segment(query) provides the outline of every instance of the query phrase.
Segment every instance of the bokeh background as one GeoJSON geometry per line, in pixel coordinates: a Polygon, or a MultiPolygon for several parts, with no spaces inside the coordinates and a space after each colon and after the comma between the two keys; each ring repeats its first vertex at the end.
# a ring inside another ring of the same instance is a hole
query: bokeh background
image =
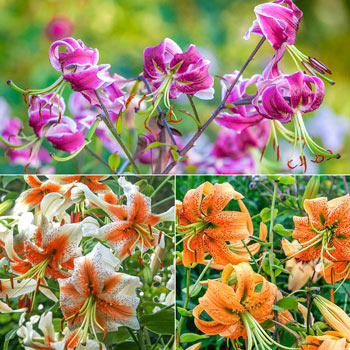
{"type": "MultiPolygon", "coordinates": [[[[260,38],[254,36],[248,41],[244,41],[242,37],[255,17],[252,8],[263,1],[249,0],[117,0],[44,0],[38,1],[16,0],[0,0],[0,94],[10,103],[13,115],[26,120],[27,112],[22,96],[6,85],[7,79],[12,79],[21,86],[38,88],[45,87],[57,79],[58,74],[51,66],[48,59],[48,51],[52,37],[52,21],[64,17],[64,28],[76,38],[81,38],[88,46],[98,48],[100,52],[100,62],[112,64],[112,71],[127,77],[135,76],[143,70],[143,51],[145,47],[157,45],[166,37],[173,38],[185,51],[190,43],[196,44],[202,53],[212,61],[211,70],[212,75],[222,75],[240,68],[260,38]]],[[[318,58],[333,70],[333,78],[336,82],[335,86],[327,85],[324,107],[307,118],[310,123],[311,134],[320,137],[326,146],[342,153],[342,159],[323,163],[319,168],[313,167],[311,171],[323,173],[346,173],[350,171],[350,142],[349,133],[350,101],[349,97],[350,85],[349,69],[350,53],[349,41],[350,35],[350,0],[295,0],[304,13],[296,45],[304,53],[318,58]]],[[[265,45],[255,60],[250,64],[245,76],[261,72],[273,53],[270,45],[265,45]]],[[[203,120],[207,119],[210,113],[219,102],[221,91],[217,78],[215,99],[211,101],[198,101],[197,105],[203,120]]],[[[0,168],[0,173],[23,172],[23,166],[8,166],[6,159],[2,157],[0,168]]],[[[57,165],[56,172],[71,172],[79,169],[79,165],[69,163],[57,165]]],[[[281,67],[287,72],[292,74],[296,69],[287,55],[281,67]]],[[[192,121],[187,120],[178,127],[186,133],[193,132],[195,127],[192,121]]],[[[207,132],[208,139],[214,140],[220,127],[213,125],[207,132]]],[[[95,171],[104,170],[96,166],[95,171]]]]}

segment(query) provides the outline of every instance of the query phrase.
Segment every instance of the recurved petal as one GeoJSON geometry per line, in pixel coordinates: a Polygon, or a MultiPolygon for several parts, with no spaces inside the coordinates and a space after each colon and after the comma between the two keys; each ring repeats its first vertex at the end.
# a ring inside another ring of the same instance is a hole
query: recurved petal
{"type": "Polygon", "coordinates": [[[304,207],[309,217],[309,218],[316,229],[320,229],[324,228],[325,225],[329,214],[329,209],[327,203],[327,198],[325,197],[320,197],[322,198],[310,199],[306,199],[304,202],[304,207]]]}
{"type": "Polygon", "coordinates": [[[192,223],[197,222],[201,217],[202,216],[201,211],[201,204],[203,192],[204,189],[206,184],[203,184],[196,188],[197,189],[192,189],[187,192],[184,198],[182,205],[182,216],[192,223]]]}
{"type": "Polygon", "coordinates": [[[343,262],[333,262],[326,266],[324,270],[321,268],[320,274],[322,275],[327,283],[334,283],[339,281],[345,278],[350,279],[350,261],[345,261],[343,262]]]}
{"type": "Polygon", "coordinates": [[[214,335],[219,334],[224,331],[230,327],[230,325],[225,325],[215,321],[205,321],[200,319],[200,315],[204,310],[202,306],[201,305],[197,305],[193,310],[194,320],[196,327],[204,333],[210,335],[214,335]]]}
{"type": "Polygon", "coordinates": [[[238,264],[242,261],[242,257],[230,251],[225,241],[218,240],[212,239],[212,238],[208,236],[204,236],[204,246],[208,252],[213,258],[214,264],[222,265],[233,264],[238,264]]]}
{"type": "Polygon", "coordinates": [[[233,187],[228,183],[221,184],[215,184],[209,194],[205,196],[202,202],[201,209],[205,215],[214,215],[222,211],[232,199],[238,200],[244,198],[239,192],[235,191],[233,187]]]}
{"type": "Polygon", "coordinates": [[[202,264],[204,261],[204,248],[203,235],[202,233],[198,233],[197,235],[190,240],[190,238],[186,239],[183,244],[183,249],[182,258],[184,266],[186,267],[195,262],[202,264]]]}
{"type": "Polygon", "coordinates": [[[241,240],[249,237],[250,233],[248,215],[245,213],[233,211],[223,211],[205,217],[204,220],[213,224],[214,224],[214,228],[210,228],[205,231],[208,235],[214,239],[227,240],[232,241],[241,240]]]}
{"type": "Polygon", "coordinates": [[[245,311],[245,308],[241,305],[239,300],[236,296],[233,288],[221,282],[210,280],[208,282],[208,289],[204,296],[199,299],[199,303],[203,308],[214,320],[223,324],[230,324],[235,323],[240,319],[239,313],[245,311]]]}

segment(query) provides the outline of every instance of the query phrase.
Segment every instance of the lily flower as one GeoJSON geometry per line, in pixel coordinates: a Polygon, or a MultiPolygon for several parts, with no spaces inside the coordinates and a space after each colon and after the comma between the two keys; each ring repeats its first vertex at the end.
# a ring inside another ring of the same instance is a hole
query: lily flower
{"type": "Polygon", "coordinates": [[[109,74],[110,65],[106,64],[98,65],[99,54],[97,49],[88,48],[81,40],[77,40],[73,38],[65,38],[56,41],[52,44],[49,50],[49,57],[51,64],[55,70],[61,72],[62,76],[58,79],[53,84],[46,88],[37,90],[31,89],[24,90],[17,86],[11,81],[7,83],[25,96],[46,96],[50,95],[49,104],[54,105],[56,96],[61,96],[68,83],[74,91],[80,92],[99,89],[113,83],[114,79],[109,74]],[[59,51],[63,47],[65,51],[59,51]]]}
{"type": "Polygon", "coordinates": [[[245,35],[244,39],[248,40],[251,33],[265,36],[270,45],[276,50],[280,49],[282,46],[291,45],[295,43],[300,21],[303,14],[301,10],[294,4],[292,0],[279,0],[262,4],[255,7],[254,11],[257,18],[253,23],[251,27],[245,35]],[[282,5],[286,3],[286,7],[282,5]]]}
{"type": "Polygon", "coordinates": [[[27,212],[40,207],[40,204],[45,196],[50,193],[55,193],[55,192],[63,194],[68,189],[63,186],[55,183],[51,181],[47,181],[43,182],[37,176],[33,175],[27,175],[23,177],[25,181],[31,188],[21,193],[19,197],[16,199],[16,203],[13,212],[16,213],[27,212]]]}
{"type": "Polygon", "coordinates": [[[209,99],[213,98],[213,78],[209,75],[208,70],[210,62],[202,57],[195,46],[191,45],[187,51],[183,53],[179,46],[172,40],[166,37],[158,46],[146,48],[144,54],[144,75],[146,79],[150,81],[158,94],[163,94],[166,99],[172,98],[175,99],[181,93],[193,95],[203,99],[209,99]]]}
{"type": "MultiPolygon", "coordinates": [[[[33,236],[26,234],[24,238],[24,253],[25,259],[21,259],[17,254],[9,241],[5,248],[10,261],[11,271],[19,275],[10,281],[25,282],[20,287],[26,287],[32,280],[36,281],[36,292],[40,284],[45,284],[45,278],[63,278],[71,275],[69,270],[73,268],[73,260],[82,253],[79,246],[85,227],[89,228],[91,226],[95,227],[98,225],[95,219],[89,217],[78,223],[64,224],[58,227],[50,221],[57,212],[56,199],[52,202],[52,194],[48,194],[43,200],[41,204],[41,217],[40,224],[33,236]]],[[[51,291],[44,287],[41,287],[40,290],[55,301],[56,298],[51,291]]],[[[10,294],[11,298],[14,294],[10,294]]]]}
{"type": "Polygon", "coordinates": [[[109,175],[85,175],[87,176],[81,175],[47,175],[47,178],[51,181],[60,185],[72,185],[77,183],[81,183],[87,186],[92,192],[97,193],[106,193],[111,191],[110,187],[106,184],[102,183],[102,181],[109,179],[109,175]]]}
{"type": "MultiPolygon", "coordinates": [[[[324,197],[313,199],[306,199],[304,202],[304,207],[308,217],[301,217],[293,216],[295,227],[293,234],[293,238],[298,240],[299,244],[293,245],[285,239],[282,242],[282,246],[287,257],[293,257],[305,261],[321,258],[322,263],[325,258],[331,261],[337,261],[345,258],[349,259],[350,253],[350,245],[349,224],[350,202],[349,194],[329,201],[324,197]]],[[[347,270],[350,269],[350,263],[347,263],[347,270]]]]}
{"type": "Polygon", "coordinates": [[[290,75],[280,75],[272,79],[260,80],[257,84],[258,91],[252,102],[253,105],[262,117],[270,120],[271,135],[265,147],[266,147],[272,139],[279,160],[279,148],[277,134],[278,133],[288,141],[293,144],[293,149],[287,166],[292,169],[296,167],[291,165],[296,147],[298,144],[301,162],[299,166],[304,166],[307,170],[307,161],[304,152],[305,146],[316,157],[312,162],[319,163],[329,158],[340,158],[340,154],[335,154],[330,150],[326,150],[315,142],[309,134],[304,124],[303,115],[318,109],[323,100],[325,92],[324,82],[316,76],[310,77],[302,72],[298,72],[290,75]],[[282,124],[292,122],[294,126],[294,131],[288,129],[282,124]]]}
{"type": "Polygon", "coordinates": [[[338,332],[331,331],[323,332],[323,335],[313,336],[315,335],[308,335],[305,339],[303,346],[302,344],[301,350],[324,350],[328,349],[339,350],[346,350],[350,349],[350,341],[343,336],[338,332]]]}
{"type": "MultiPolygon", "coordinates": [[[[316,282],[321,276],[315,273],[316,267],[315,260],[304,261],[296,258],[292,258],[286,262],[286,269],[291,272],[288,278],[288,289],[292,291],[298,290],[304,287],[314,275],[313,282],[316,282]]],[[[297,243],[296,239],[293,244],[297,243]]]]}
{"type": "Polygon", "coordinates": [[[183,263],[186,267],[195,262],[203,264],[206,251],[213,257],[214,264],[225,265],[229,263],[235,264],[241,261],[241,256],[231,251],[226,241],[235,242],[248,238],[253,233],[250,224],[251,219],[248,211],[224,211],[224,209],[232,199],[238,200],[242,207],[242,201],[243,195],[236,191],[229,183],[217,184],[213,185],[207,182],[199,186],[198,188],[189,190],[185,196],[178,217],[177,233],[184,236],[178,243],[183,242],[183,251],[182,255],[183,263]]]}
{"type": "Polygon", "coordinates": [[[274,344],[284,349],[289,349],[289,348],[279,344],[269,336],[259,323],[273,317],[273,312],[272,308],[277,292],[277,287],[273,284],[269,282],[262,276],[254,272],[249,264],[244,262],[234,266],[229,263],[222,272],[221,280],[208,280],[208,288],[203,297],[199,298],[199,304],[193,309],[193,313],[196,327],[204,333],[210,335],[219,335],[226,338],[235,339],[242,337],[247,340],[247,349],[251,350],[255,344],[258,349],[258,344],[269,350],[274,344]],[[212,321],[204,321],[200,317],[204,310],[212,319],[212,321]]]}
{"type": "Polygon", "coordinates": [[[133,329],[139,329],[136,310],[139,303],[139,299],[136,295],[136,289],[139,282],[139,278],[122,273],[115,273],[121,262],[113,255],[109,249],[98,243],[90,253],[83,257],[75,259],[74,264],[74,271],[70,278],[59,280],[60,288],[60,305],[69,328],[74,334],[67,345],[72,347],[80,344],[85,343],[90,329],[95,339],[98,341],[96,333],[102,332],[113,331],[117,330],[119,326],[126,326],[133,329]]]}
{"type": "Polygon", "coordinates": [[[183,53],[179,46],[173,40],[166,38],[157,46],[146,48],[144,52],[144,68],[143,75],[152,86],[154,91],[149,96],[153,105],[149,114],[145,121],[145,127],[151,131],[148,126],[148,121],[162,99],[167,109],[172,111],[171,113],[175,116],[171,106],[170,99],[176,99],[181,94],[185,94],[191,96],[195,96],[202,99],[212,99],[214,94],[213,84],[214,80],[208,72],[210,61],[203,58],[199,53],[195,45],[190,45],[189,49],[183,53]]]}
{"type": "Polygon", "coordinates": [[[314,298],[314,303],[321,313],[323,317],[329,326],[339,333],[349,341],[350,341],[350,319],[348,315],[341,308],[330,301],[319,295],[314,298]]]}
{"type": "MultiPolygon", "coordinates": [[[[216,123],[227,128],[241,132],[251,126],[256,125],[262,121],[263,117],[249,101],[255,96],[247,93],[247,89],[251,86],[255,86],[262,77],[257,74],[248,79],[244,79],[241,77],[239,81],[232,90],[228,97],[226,104],[226,109],[221,112],[215,120],[216,123]]],[[[222,88],[222,100],[226,95],[228,88],[233,82],[239,72],[237,70],[229,74],[225,74],[220,81],[222,88]]]]}
{"type": "Polygon", "coordinates": [[[173,221],[175,215],[173,206],[166,212],[159,214],[153,214],[151,211],[151,199],[138,191],[138,187],[125,180],[125,177],[120,177],[117,182],[122,187],[127,200],[127,205],[122,205],[110,204],[94,194],[87,186],[79,182],[75,186],[83,192],[86,198],[91,204],[100,208],[108,215],[112,222],[100,228],[98,233],[98,237],[107,241],[113,248],[116,252],[118,257],[122,259],[134,253],[137,247],[140,249],[141,253],[156,245],[162,238],[160,231],[154,227],[158,223],[166,221],[173,221]]]}

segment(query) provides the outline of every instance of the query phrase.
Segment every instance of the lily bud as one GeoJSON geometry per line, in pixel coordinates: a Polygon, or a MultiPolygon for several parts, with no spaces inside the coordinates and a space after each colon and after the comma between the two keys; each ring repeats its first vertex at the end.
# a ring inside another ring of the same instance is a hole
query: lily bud
{"type": "Polygon", "coordinates": [[[335,330],[341,333],[345,338],[350,338],[350,319],[348,315],[339,307],[330,301],[319,295],[313,300],[315,304],[321,313],[327,323],[335,330]]]}

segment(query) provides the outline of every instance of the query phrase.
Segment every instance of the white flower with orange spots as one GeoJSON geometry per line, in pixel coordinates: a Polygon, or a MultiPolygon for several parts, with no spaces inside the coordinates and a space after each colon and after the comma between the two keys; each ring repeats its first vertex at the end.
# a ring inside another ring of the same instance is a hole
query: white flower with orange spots
{"type": "Polygon", "coordinates": [[[161,214],[153,214],[151,211],[151,199],[138,191],[138,186],[132,184],[122,177],[117,180],[123,189],[128,203],[124,205],[111,204],[93,193],[89,189],[86,185],[79,183],[76,184],[77,188],[84,192],[86,199],[93,205],[101,209],[108,215],[112,222],[100,228],[98,234],[98,238],[105,240],[113,247],[116,252],[118,257],[122,259],[134,253],[137,246],[143,252],[156,245],[162,238],[158,229],[154,227],[158,223],[166,221],[175,221],[175,208],[173,207],[161,214]]]}
{"type": "Polygon", "coordinates": [[[120,262],[112,253],[109,249],[98,243],[90,253],[83,257],[75,259],[74,264],[74,272],[70,278],[59,280],[60,288],[60,304],[64,317],[68,324],[69,329],[74,332],[67,345],[72,347],[86,342],[89,332],[97,339],[96,332],[102,332],[106,335],[107,331],[115,331],[121,326],[126,326],[133,329],[139,329],[139,323],[137,317],[136,309],[139,303],[139,299],[136,295],[136,289],[139,283],[139,278],[122,273],[114,272],[118,269],[120,262]]]}

